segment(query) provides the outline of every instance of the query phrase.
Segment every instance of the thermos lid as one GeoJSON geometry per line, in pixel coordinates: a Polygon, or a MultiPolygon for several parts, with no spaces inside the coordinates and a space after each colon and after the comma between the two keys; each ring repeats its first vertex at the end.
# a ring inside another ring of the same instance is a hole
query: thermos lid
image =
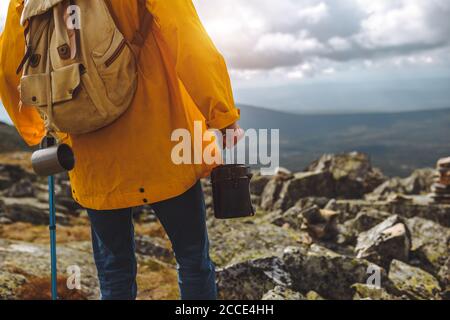
{"type": "Polygon", "coordinates": [[[242,177],[250,178],[252,175],[250,168],[248,166],[240,164],[230,164],[228,165],[222,165],[218,167],[214,168],[211,174],[211,178],[212,182],[222,180],[231,180],[239,178],[244,178],[242,177]]]}

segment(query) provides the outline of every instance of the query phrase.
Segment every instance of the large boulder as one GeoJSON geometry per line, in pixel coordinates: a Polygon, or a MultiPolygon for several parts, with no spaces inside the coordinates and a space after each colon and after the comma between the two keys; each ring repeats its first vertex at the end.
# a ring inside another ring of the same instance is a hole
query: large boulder
{"type": "Polygon", "coordinates": [[[277,209],[286,210],[294,205],[300,200],[307,197],[338,198],[358,199],[363,197],[366,193],[370,192],[386,180],[378,169],[373,168],[367,155],[355,152],[354,153],[335,155],[325,155],[318,160],[312,163],[305,171],[291,175],[277,176],[267,183],[262,196],[261,207],[265,210],[277,209]]]}
{"type": "Polygon", "coordinates": [[[411,240],[409,230],[398,216],[394,215],[366,232],[362,232],[358,237],[355,249],[358,258],[366,259],[387,269],[393,259],[408,261],[410,248],[411,248],[411,240]]]}
{"type": "Polygon", "coordinates": [[[301,233],[291,229],[282,228],[265,221],[261,221],[255,217],[250,218],[233,220],[222,220],[212,219],[208,221],[208,226],[211,248],[210,253],[213,260],[219,268],[227,265],[241,262],[283,252],[284,248],[288,246],[298,245],[301,240],[301,233]]]}
{"type": "Polygon", "coordinates": [[[331,299],[352,299],[354,292],[351,286],[356,283],[367,283],[370,279],[371,271],[375,270],[379,271],[382,286],[387,284],[387,279],[386,272],[381,268],[363,259],[357,259],[339,254],[320,246],[314,244],[308,249],[297,247],[290,247],[286,249],[282,258],[285,266],[286,271],[290,274],[293,289],[300,292],[306,292],[313,290],[319,293],[323,297],[331,299]]]}
{"type": "Polygon", "coordinates": [[[405,221],[411,233],[412,241],[412,245],[411,249],[413,257],[418,260],[418,265],[422,268],[436,275],[444,265],[449,257],[450,245],[450,229],[442,226],[432,221],[417,217],[409,219],[405,221]]]}
{"type": "Polygon", "coordinates": [[[331,173],[327,172],[302,172],[294,175],[294,177],[286,182],[281,190],[280,189],[279,197],[275,205],[276,209],[286,210],[294,205],[303,198],[312,197],[320,197],[331,198],[335,196],[334,183],[331,173]]]}
{"type": "Polygon", "coordinates": [[[424,300],[429,300],[440,299],[441,288],[437,279],[430,274],[423,270],[409,265],[403,262],[394,259],[391,264],[388,276],[397,290],[411,299],[424,300]]]}
{"type": "Polygon", "coordinates": [[[424,193],[429,193],[434,182],[434,177],[436,173],[436,170],[429,168],[419,169],[414,171],[411,176],[402,179],[397,177],[390,179],[386,181],[380,185],[371,193],[366,195],[366,199],[371,200],[387,200],[398,194],[409,195],[418,195],[424,193]]]}
{"type": "Polygon", "coordinates": [[[386,177],[377,169],[372,167],[369,157],[365,154],[356,152],[349,153],[334,155],[328,154],[323,156],[311,164],[305,171],[320,172],[330,172],[335,182],[335,193],[337,197],[353,199],[362,198],[365,194],[370,192],[386,180],[386,177]]]}

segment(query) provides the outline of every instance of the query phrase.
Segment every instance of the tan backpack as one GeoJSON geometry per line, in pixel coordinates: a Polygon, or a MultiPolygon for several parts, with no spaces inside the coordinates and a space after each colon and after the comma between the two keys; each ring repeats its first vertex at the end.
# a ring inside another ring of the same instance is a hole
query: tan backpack
{"type": "Polygon", "coordinates": [[[26,0],[20,23],[25,27],[26,53],[17,71],[22,73],[19,90],[20,90],[21,104],[36,107],[44,120],[48,133],[59,132],[74,134],[82,134],[92,132],[110,124],[122,115],[128,108],[133,100],[137,85],[137,59],[140,47],[151,27],[153,18],[145,7],[145,0],[137,0],[140,14],[140,28],[136,32],[133,40],[129,43],[118,29],[108,0],[26,0]]]}

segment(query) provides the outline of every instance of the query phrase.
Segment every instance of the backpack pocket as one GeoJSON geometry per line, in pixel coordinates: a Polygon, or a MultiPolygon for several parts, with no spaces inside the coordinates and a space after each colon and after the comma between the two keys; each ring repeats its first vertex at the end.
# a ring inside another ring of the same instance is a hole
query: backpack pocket
{"type": "MultiPolygon", "coordinates": [[[[81,74],[82,65],[79,62],[71,65],[54,70],[51,74],[51,84],[53,108],[53,126],[58,131],[74,134],[80,134],[90,132],[105,126],[105,111],[94,104],[87,92],[83,82],[87,80],[86,75],[81,74]]],[[[47,97],[48,89],[47,84],[48,74],[35,74],[22,77],[21,82],[21,100],[25,105],[34,106],[42,115],[47,115],[47,111],[48,101],[47,97]]]]}
{"type": "Polygon", "coordinates": [[[113,34],[112,42],[107,46],[106,51],[102,52],[100,48],[104,48],[106,44],[101,44],[97,49],[92,51],[92,57],[97,69],[99,75],[103,83],[108,98],[112,104],[120,107],[124,104],[129,104],[134,95],[137,81],[137,68],[134,55],[123,35],[116,29],[113,34]]]}
{"type": "Polygon", "coordinates": [[[20,98],[21,102],[25,105],[34,106],[47,106],[47,82],[48,74],[32,74],[34,75],[23,76],[20,81],[20,98]]]}
{"type": "MultiPolygon", "coordinates": [[[[80,64],[74,64],[56,70],[51,73],[52,101],[55,105],[67,101],[72,100],[80,86],[81,81],[80,78],[80,64]]],[[[35,74],[22,77],[20,85],[21,100],[25,105],[38,106],[42,107],[47,105],[47,85],[48,75],[44,73],[45,74],[35,74]]]]}

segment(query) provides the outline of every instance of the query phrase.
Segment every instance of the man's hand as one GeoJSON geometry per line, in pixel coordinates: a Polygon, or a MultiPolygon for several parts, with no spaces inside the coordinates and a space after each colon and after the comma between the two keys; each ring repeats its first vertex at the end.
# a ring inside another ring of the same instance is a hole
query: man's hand
{"type": "Polygon", "coordinates": [[[227,148],[231,149],[232,148],[243,138],[245,134],[244,130],[240,127],[238,123],[236,122],[224,129],[220,130],[222,134],[223,140],[223,149],[227,148]]]}

